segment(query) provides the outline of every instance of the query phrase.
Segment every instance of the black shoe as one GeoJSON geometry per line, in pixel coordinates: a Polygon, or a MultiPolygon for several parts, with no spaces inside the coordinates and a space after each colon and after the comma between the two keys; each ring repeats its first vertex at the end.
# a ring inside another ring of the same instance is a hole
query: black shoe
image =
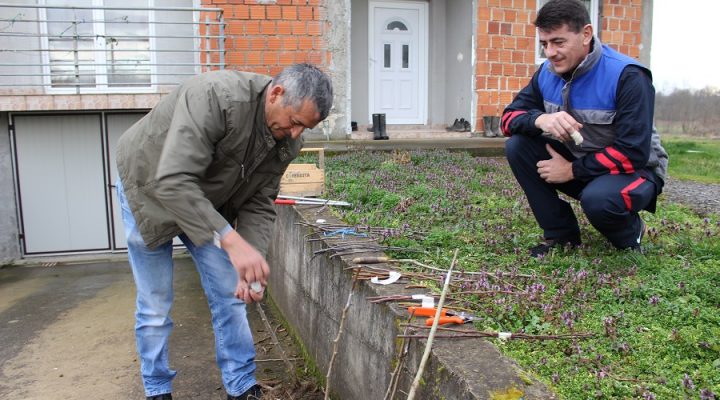
{"type": "Polygon", "coordinates": [[[579,236],[572,236],[570,237],[561,238],[555,239],[545,239],[544,242],[537,245],[529,249],[531,256],[537,258],[546,256],[553,248],[569,246],[572,247],[577,247],[581,245],[581,240],[579,236]]]}
{"type": "Polygon", "coordinates": [[[259,385],[256,384],[246,391],[238,396],[227,395],[227,400],[260,400],[262,397],[262,391],[259,385]]]}
{"type": "Polygon", "coordinates": [[[446,131],[454,131],[459,125],[459,119],[456,118],[453,123],[449,126],[446,127],[446,131]]]}
{"type": "Polygon", "coordinates": [[[636,239],[636,243],[634,243],[626,248],[634,251],[642,253],[642,249],[641,244],[643,239],[646,232],[646,225],[643,219],[641,217],[640,220],[640,231],[636,239]]]}
{"type": "Polygon", "coordinates": [[[172,400],[172,396],[171,393],[164,393],[166,394],[162,394],[151,396],[146,397],[147,400],[172,400]]]}

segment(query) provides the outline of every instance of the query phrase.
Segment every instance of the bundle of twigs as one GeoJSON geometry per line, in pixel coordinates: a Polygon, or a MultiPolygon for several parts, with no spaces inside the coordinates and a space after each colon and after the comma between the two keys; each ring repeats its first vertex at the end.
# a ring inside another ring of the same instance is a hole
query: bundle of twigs
{"type": "MultiPolygon", "coordinates": [[[[459,339],[481,337],[490,337],[501,338],[504,340],[522,339],[529,340],[560,340],[583,339],[594,337],[595,333],[584,332],[550,335],[533,335],[519,332],[517,333],[478,331],[463,329],[440,327],[437,329],[449,333],[447,334],[435,334],[435,338],[442,338],[459,339]]],[[[424,339],[429,336],[426,334],[404,334],[396,336],[399,338],[413,338],[424,339]]],[[[425,326],[410,324],[410,328],[427,330],[431,328],[425,326]]]]}

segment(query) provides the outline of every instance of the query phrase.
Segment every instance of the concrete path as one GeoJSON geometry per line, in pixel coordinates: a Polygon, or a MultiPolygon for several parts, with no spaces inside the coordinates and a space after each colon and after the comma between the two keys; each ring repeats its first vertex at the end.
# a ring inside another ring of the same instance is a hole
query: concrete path
{"type": "MultiPolygon", "coordinates": [[[[0,269],[0,395],[1,399],[144,399],[133,333],[135,288],[128,262],[103,263],[48,266],[23,266],[0,269]]],[[[225,399],[225,393],[214,358],[214,342],[207,303],[192,261],[186,257],[176,261],[175,291],[176,298],[172,314],[175,326],[171,342],[171,366],[179,372],[174,383],[173,396],[177,399],[225,399]]],[[[273,343],[253,304],[248,308],[250,323],[253,329],[259,360],[278,360],[258,362],[258,378],[270,386],[280,387],[287,383],[288,373],[277,346],[273,343]]],[[[265,303],[264,310],[292,362],[298,362],[298,351],[265,303]]]]}

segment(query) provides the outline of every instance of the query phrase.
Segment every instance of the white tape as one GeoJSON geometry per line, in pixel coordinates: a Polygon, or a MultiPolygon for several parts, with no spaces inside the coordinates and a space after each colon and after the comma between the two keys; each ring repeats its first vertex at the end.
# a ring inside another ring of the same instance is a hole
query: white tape
{"type": "Polygon", "coordinates": [[[571,136],[577,146],[578,146],[582,144],[584,139],[582,135],[577,131],[573,131],[571,134],[571,136]]]}
{"type": "Polygon", "coordinates": [[[510,332],[499,332],[498,335],[498,339],[502,340],[504,341],[509,339],[512,337],[512,333],[510,332]]]}
{"type": "Polygon", "coordinates": [[[389,277],[385,280],[381,280],[380,281],[378,277],[372,277],[371,280],[372,283],[377,284],[386,285],[394,283],[401,277],[401,273],[394,271],[390,271],[389,277]]]}
{"type": "Polygon", "coordinates": [[[318,224],[325,224],[326,222],[326,220],[324,219],[317,219],[316,222],[318,224]]]}
{"type": "Polygon", "coordinates": [[[433,308],[435,307],[434,302],[434,297],[419,294],[417,295],[412,295],[412,299],[415,300],[421,300],[422,304],[421,303],[421,307],[426,308],[433,308]]]}
{"type": "Polygon", "coordinates": [[[263,289],[263,288],[260,282],[255,281],[255,282],[250,283],[250,286],[249,284],[251,290],[257,293],[261,293],[263,289]]]}

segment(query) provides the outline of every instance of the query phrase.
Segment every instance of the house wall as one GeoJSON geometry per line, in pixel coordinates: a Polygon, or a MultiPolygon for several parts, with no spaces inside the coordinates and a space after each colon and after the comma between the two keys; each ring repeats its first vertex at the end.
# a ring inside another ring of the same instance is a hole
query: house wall
{"type": "Polygon", "coordinates": [[[447,2],[446,23],[446,38],[444,46],[445,52],[444,56],[446,77],[443,81],[445,97],[444,108],[445,125],[451,125],[456,117],[471,121],[472,91],[472,68],[473,64],[472,55],[472,35],[467,34],[472,32],[473,19],[472,9],[473,5],[471,0],[447,2]]]}
{"type": "Polygon", "coordinates": [[[313,134],[321,136],[332,136],[344,139],[349,128],[349,122],[345,123],[346,118],[347,86],[347,48],[340,44],[349,42],[349,2],[334,0],[271,0],[260,2],[256,0],[240,0],[229,3],[225,0],[202,0],[202,6],[223,8],[226,25],[225,33],[226,37],[225,45],[227,50],[225,57],[226,68],[256,72],[273,76],[290,64],[307,62],[321,66],[331,77],[335,90],[334,113],[340,113],[339,117],[335,115],[326,123],[305,137],[312,138],[313,134]]]}
{"type": "Polygon", "coordinates": [[[447,50],[446,45],[448,36],[447,13],[448,8],[447,1],[429,1],[428,30],[428,115],[428,119],[427,123],[432,126],[438,124],[443,126],[446,119],[445,113],[447,81],[449,80],[447,74],[447,62],[446,64],[447,50]]]}
{"type": "Polygon", "coordinates": [[[371,124],[369,117],[369,90],[368,86],[369,72],[369,48],[368,40],[369,6],[367,0],[351,0],[351,28],[350,39],[352,54],[350,65],[351,75],[351,80],[353,83],[350,99],[351,105],[351,119],[361,125],[367,125],[371,124]]]}
{"type": "MultiPolygon", "coordinates": [[[[20,252],[18,236],[17,210],[15,196],[16,195],[14,182],[9,130],[5,130],[0,137],[0,266],[13,260],[20,258],[20,252]]],[[[8,127],[8,113],[0,113],[0,127],[8,127]]]]}
{"type": "MultiPolygon", "coordinates": [[[[532,0],[476,0],[477,5],[475,91],[477,98],[476,130],[482,130],[482,116],[499,116],[506,105],[510,103],[517,92],[528,83],[536,69],[535,56],[536,30],[533,23],[536,17],[536,2],[532,0]]],[[[602,0],[600,7],[600,40],[623,53],[639,59],[643,47],[642,38],[649,40],[649,19],[643,24],[643,6],[649,0],[602,0]]]]}

